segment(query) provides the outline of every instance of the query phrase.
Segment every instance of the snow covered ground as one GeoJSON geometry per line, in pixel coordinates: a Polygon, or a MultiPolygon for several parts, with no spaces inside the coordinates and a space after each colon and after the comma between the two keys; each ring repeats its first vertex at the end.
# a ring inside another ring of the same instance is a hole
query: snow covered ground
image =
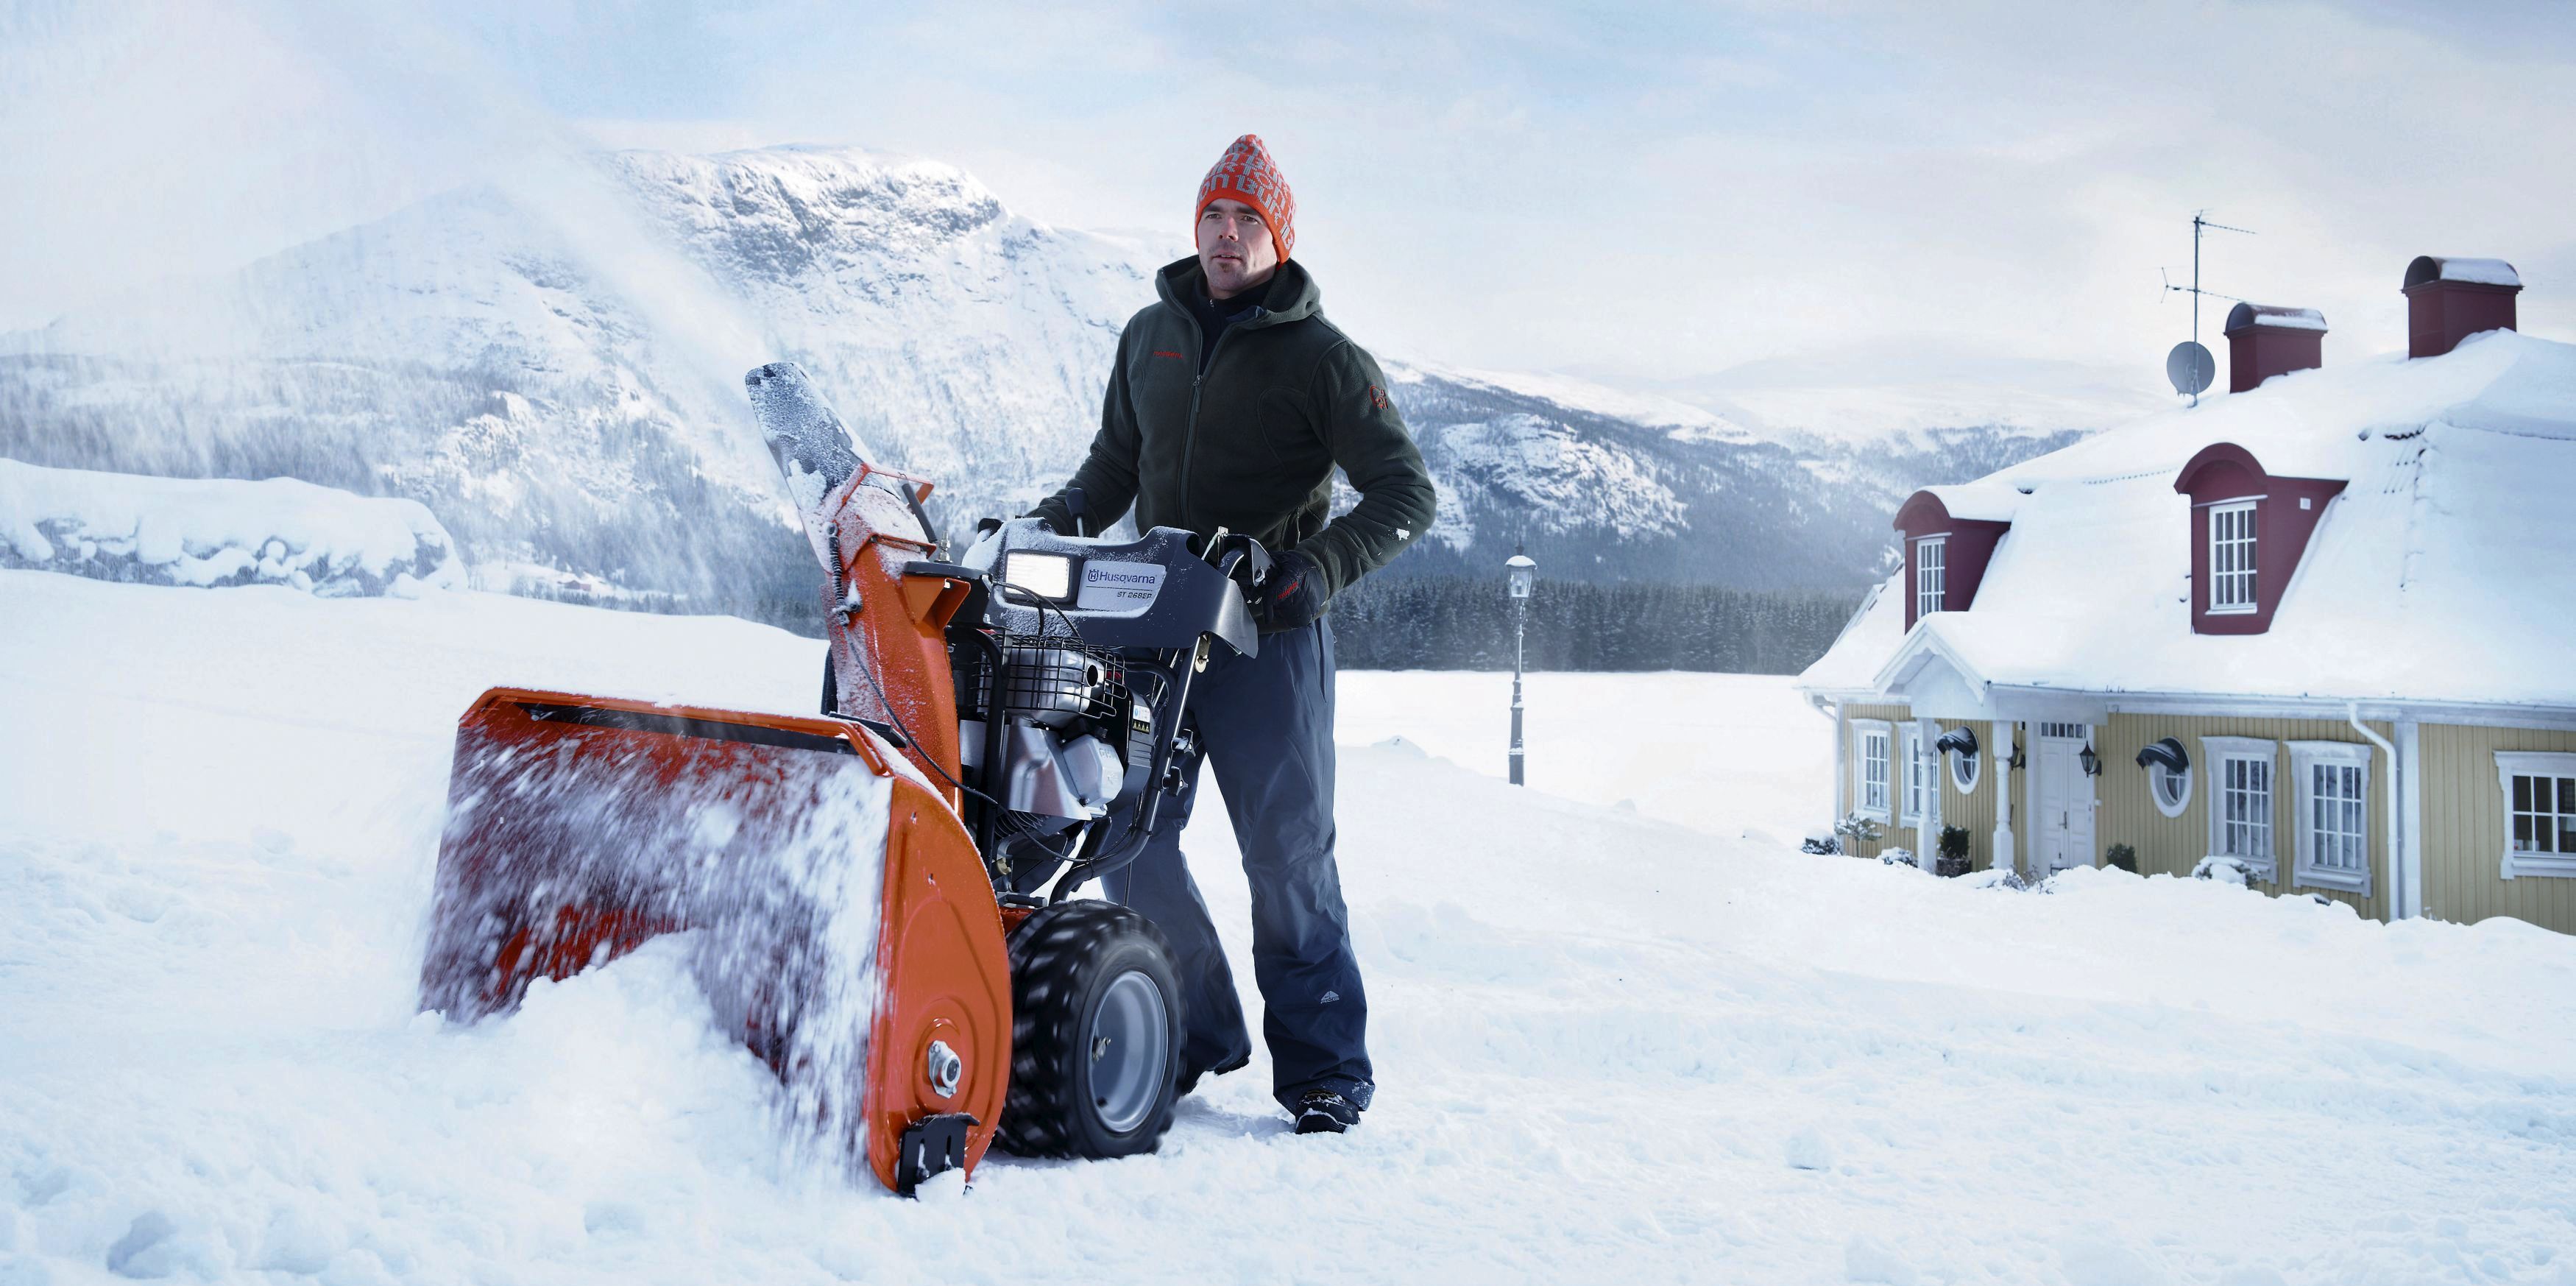
{"type": "MultiPolygon", "coordinates": [[[[1747,826],[1789,839],[1822,813],[1822,724],[1776,681],[1704,676],[1536,676],[1531,682],[1531,790],[1499,782],[1507,675],[1345,675],[1340,858],[1371,993],[1381,1094],[1362,1131],[1339,1140],[1288,1136],[1259,1062],[1188,1099],[1161,1155],[1105,1165],[989,1160],[964,1198],[908,1203],[782,1161],[765,1069],[717,1031],[677,952],[660,945],[533,995],[513,1018],[459,1030],[411,1013],[452,720],[475,690],[507,680],[801,711],[811,702],[818,644],[736,621],[620,614],[461,592],[334,602],[267,586],[200,592],[0,571],[0,1283],[113,1280],[799,1281],[2231,1283],[2576,1282],[2576,942],[2516,923],[2369,925],[2344,910],[2198,883],[2076,871],[2051,896],[1995,891],[1740,837],[1747,826]]],[[[1189,835],[1215,917],[1241,953],[1246,896],[1216,808],[1189,835]]]]}

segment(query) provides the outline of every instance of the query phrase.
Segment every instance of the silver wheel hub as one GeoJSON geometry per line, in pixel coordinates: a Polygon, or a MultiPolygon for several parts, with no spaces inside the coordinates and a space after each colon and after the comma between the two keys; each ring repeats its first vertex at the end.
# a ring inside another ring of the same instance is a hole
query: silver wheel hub
{"type": "Polygon", "coordinates": [[[1168,1014],[1162,994],[1146,974],[1131,970],[1110,981],[1094,1014],[1087,1044],[1089,1053],[1088,1082],[1092,1104],[1102,1126],[1112,1133],[1126,1133],[1139,1127],[1153,1109],[1170,1078],[1168,1014]]]}
{"type": "Polygon", "coordinates": [[[942,1098],[953,1097],[959,1087],[964,1070],[962,1060],[945,1040],[934,1040],[929,1047],[926,1062],[926,1071],[933,1093],[942,1098]]]}

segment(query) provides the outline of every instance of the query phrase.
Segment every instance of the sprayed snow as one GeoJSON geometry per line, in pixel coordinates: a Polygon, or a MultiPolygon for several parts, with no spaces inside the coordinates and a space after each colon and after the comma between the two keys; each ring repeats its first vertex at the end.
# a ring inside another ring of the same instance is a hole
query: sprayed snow
{"type": "Polygon", "coordinates": [[[458,586],[464,577],[447,532],[423,504],[402,498],[365,497],[293,479],[254,481],[177,479],[42,467],[0,458],[0,567],[38,568],[100,578],[202,587],[266,583],[332,596],[416,592],[422,586],[458,586]]]}
{"type": "MultiPolygon", "coordinates": [[[[1339,859],[1370,994],[1379,1101],[1355,1135],[1298,1139],[1268,1099],[1267,1062],[1202,1085],[1158,1156],[1105,1165],[987,1160],[962,1201],[908,1204],[800,1158],[777,1114],[779,1083],[722,1025],[682,936],[530,994],[513,1017],[457,1028],[413,1012],[454,716],[488,682],[683,692],[705,704],[805,710],[819,644],[739,622],[612,613],[465,593],[330,602],[262,587],[217,595],[0,571],[0,692],[12,716],[0,753],[0,1273],[73,1282],[124,1270],[205,1279],[594,1281],[637,1271],[684,1280],[1050,1280],[1069,1271],[1117,1281],[1767,1281],[2295,1282],[2551,1281],[2571,1244],[2563,1193],[2576,1189],[2576,941],[2511,922],[2373,924],[2338,908],[2199,882],[2079,869],[2023,894],[1737,836],[1823,818],[1825,734],[1782,679],[1531,675],[1531,788],[1500,782],[1507,676],[1344,674],[1339,859]],[[1609,769],[1643,726],[1664,746],[1609,769]]],[[[1206,799],[1185,843],[1246,992],[1248,897],[1219,800],[1206,799]]]]}

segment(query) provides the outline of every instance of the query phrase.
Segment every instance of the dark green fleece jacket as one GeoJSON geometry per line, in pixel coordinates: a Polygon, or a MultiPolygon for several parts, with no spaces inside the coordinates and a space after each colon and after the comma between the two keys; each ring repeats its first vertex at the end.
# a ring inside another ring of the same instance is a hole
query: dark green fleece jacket
{"type": "Polygon", "coordinates": [[[1138,530],[1167,525],[1206,534],[1221,526],[1254,537],[1270,550],[1300,549],[1317,561],[1333,594],[1382,565],[1427,530],[1435,511],[1435,490],[1372,357],[1324,318],[1313,279],[1294,260],[1282,264],[1260,298],[1261,310],[1224,328],[1201,374],[1202,325],[1185,301],[1204,292],[1202,270],[1193,256],[1157,272],[1158,302],[1135,315],[1123,331],[1104,401],[1102,426],[1068,486],[1030,511],[1063,532],[1075,531],[1065,491],[1083,490],[1083,533],[1104,530],[1133,505],[1138,530]],[[1327,523],[1334,472],[1338,466],[1362,498],[1351,511],[1327,523]]]}

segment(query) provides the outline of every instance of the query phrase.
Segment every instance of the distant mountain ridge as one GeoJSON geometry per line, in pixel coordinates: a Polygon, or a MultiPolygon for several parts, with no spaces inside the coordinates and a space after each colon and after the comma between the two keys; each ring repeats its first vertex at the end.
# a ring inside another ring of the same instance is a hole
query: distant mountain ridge
{"type": "MultiPolygon", "coordinates": [[[[777,356],[807,365],[878,459],[940,484],[933,510],[951,524],[1018,509],[1061,482],[1089,442],[1119,329],[1152,295],[1155,248],[1131,238],[1057,229],[1017,216],[956,167],[846,148],[787,147],[705,156],[620,151],[546,194],[458,190],[218,276],[181,282],[0,339],[0,455],[44,464],[214,478],[285,476],[423,501],[446,523],[483,584],[802,622],[812,615],[813,577],[740,396],[739,371],[777,356]]],[[[1745,588],[1854,588],[1879,570],[1892,503],[1918,484],[1971,477],[2076,435],[1967,425],[1884,445],[1771,435],[1682,401],[1545,377],[1457,372],[1379,354],[1442,491],[1440,525],[1399,571],[1482,570],[1524,541],[1555,576],[1696,581],[1745,588]]]]}

